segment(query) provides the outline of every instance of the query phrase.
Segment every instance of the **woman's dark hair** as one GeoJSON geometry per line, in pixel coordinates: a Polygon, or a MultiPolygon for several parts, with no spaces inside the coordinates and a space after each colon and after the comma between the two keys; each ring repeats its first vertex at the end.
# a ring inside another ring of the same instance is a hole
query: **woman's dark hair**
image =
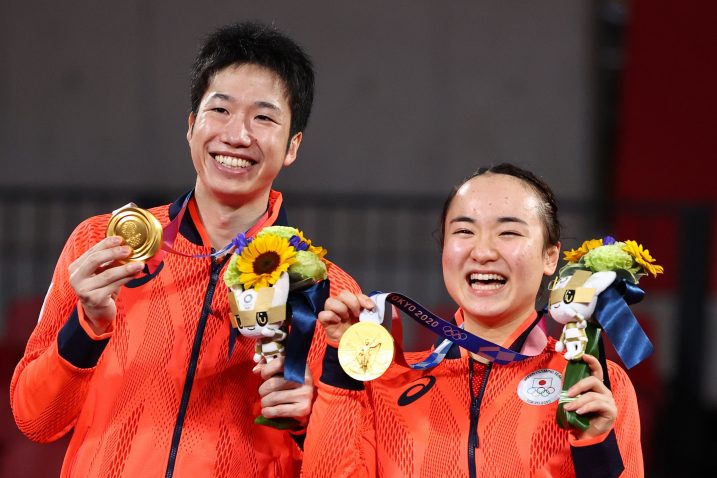
{"type": "Polygon", "coordinates": [[[455,186],[445,201],[442,212],[440,230],[440,243],[443,247],[445,228],[445,223],[448,210],[457,192],[465,183],[474,178],[486,174],[499,174],[512,176],[521,180],[533,190],[541,200],[541,213],[545,234],[545,247],[557,244],[560,240],[561,226],[558,220],[558,207],[553,192],[549,186],[532,172],[509,163],[502,163],[495,166],[480,168],[455,186]]]}

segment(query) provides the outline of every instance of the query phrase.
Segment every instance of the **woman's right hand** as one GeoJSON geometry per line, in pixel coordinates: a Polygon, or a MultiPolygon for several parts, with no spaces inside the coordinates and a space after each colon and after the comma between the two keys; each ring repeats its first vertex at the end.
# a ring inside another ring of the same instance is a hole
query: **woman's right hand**
{"type": "Polygon", "coordinates": [[[335,297],[331,297],[326,300],[324,310],[318,314],[318,319],[323,326],[329,342],[337,345],[343,334],[350,326],[358,321],[360,313],[362,309],[373,309],[376,305],[369,297],[363,294],[357,294],[344,290],[335,297]]]}
{"type": "Polygon", "coordinates": [[[131,262],[124,264],[117,262],[129,257],[132,251],[129,246],[122,245],[122,237],[114,236],[102,240],[84,253],[69,266],[70,283],[78,298],[88,323],[96,334],[100,335],[110,330],[116,315],[116,307],[115,300],[121,286],[130,281],[145,265],[141,262],[131,262]]]}

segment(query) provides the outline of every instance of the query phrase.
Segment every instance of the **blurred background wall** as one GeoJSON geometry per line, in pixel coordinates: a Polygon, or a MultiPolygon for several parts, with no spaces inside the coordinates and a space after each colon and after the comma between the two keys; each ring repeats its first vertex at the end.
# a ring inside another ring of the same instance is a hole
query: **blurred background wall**
{"type": "MultiPolygon", "coordinates": [[[[56,259],[67,235],[82,218],[134,201],[146,207],[165,202],[192,187],[194,175],[186,143],[189,68],[200,39],[217,25],[255,18],[284,29],[311,53],[317,73],[316,103],[296,164],[284,171],[276,186],[286,194],[290,222],[300,225],[368,290],[400,290],[448,316],[454,307],[443,290],[439,251],[433,236],[442,202],[452,185],[480,166],[509,160],[535,171],[553,186],[561,202],[565,249],[608,233],[643,243],[666,269],[664,277],[642,280],[648,298],[633,309],[656,346],[657,354],[630,372],[640,398],[647,476],[673,476],[695,470],[715,440],[709,432],[717,406],[717,358],[710,345],[717,336],[715,328],[715,161],[717,38],[713,24],[717,8],[709,1],[650,0],[454,1],[417,0],[209,2],[131,0],[115,5],[84,0],[65,4],[32,0],[0,3],[0,279],[0,365],[5,388],[35,322],[56,259]]],[[[57,474],[65,444],[35,445],[16,432],[4,392],[0,401],[0,477],[51,476],[57,474]]],[[[422,338],[413,324],[405,324],[417,342],[422,338]]]]}

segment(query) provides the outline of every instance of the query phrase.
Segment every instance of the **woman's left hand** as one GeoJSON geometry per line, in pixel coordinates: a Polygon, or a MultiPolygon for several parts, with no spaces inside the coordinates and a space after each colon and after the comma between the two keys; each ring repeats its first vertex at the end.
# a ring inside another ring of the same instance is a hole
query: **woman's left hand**
{"type": "Polygon", "coordinates": [[[585,354],[582,359],[588,364],[592,375],[579,381],[568,390],[568,397],[581,396],[563,406],[566,411],[575,411],[578,415],[593,414],[590,420],[588,429],[584,431],[577,429],[573,430],[577,439],[591,438],[606,433],[613,428],[617,415],[617,408],[612,393],[603,382],[604,372],[600,363],[594,356],[585,354]]]}

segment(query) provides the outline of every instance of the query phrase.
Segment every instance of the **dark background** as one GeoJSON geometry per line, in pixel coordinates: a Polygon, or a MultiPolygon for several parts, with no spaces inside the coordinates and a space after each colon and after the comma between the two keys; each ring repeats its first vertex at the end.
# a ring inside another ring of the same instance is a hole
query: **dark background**
{"type": "MultiPolygon", "coordinates": [[[[285,30],[311,53],[317,72],[317,98],[297,163],[283,172],[276,186],[285,193],[291,223],[299,225],[367,289],[399,290],[448,316],[454,307],[443,290],[439,250],[433,237],[443,199],[453,184],[479,166],[505,161],[519,163],[544,177],[558,193],[565,225],[564,248],[576,247],[585,239],[609,234],[643,243],[667,270],[663,277],[642,279],[647,299],[632,308],[655,344],[656,354],[630,371],[640,402],[647,477],[690,476],[702,468],[715,444],[713,428],[717,406],[716,308],[715,164],[717,93],[717,8],[713,1],[659,0],[452,1],[416,0],[213,2],[131,0],[117,5],[86,1],[67,3],[31,1],[0,3],[0,244],[0,374],[0,477],[36,477],[58,475],[66,441],[48,445],[33,444],[17,431],[7,404],[9,379],[33,327],[57,257],[67,235],[81,219],[134,201],[146,208],[169,200],[192,186],[194,175],[186,143],[189,67],[201,37],[219,24],[257,18],[285,30]]],[[[405,324],[410,339],[424,339],[412,324],[405,324]]]]}

